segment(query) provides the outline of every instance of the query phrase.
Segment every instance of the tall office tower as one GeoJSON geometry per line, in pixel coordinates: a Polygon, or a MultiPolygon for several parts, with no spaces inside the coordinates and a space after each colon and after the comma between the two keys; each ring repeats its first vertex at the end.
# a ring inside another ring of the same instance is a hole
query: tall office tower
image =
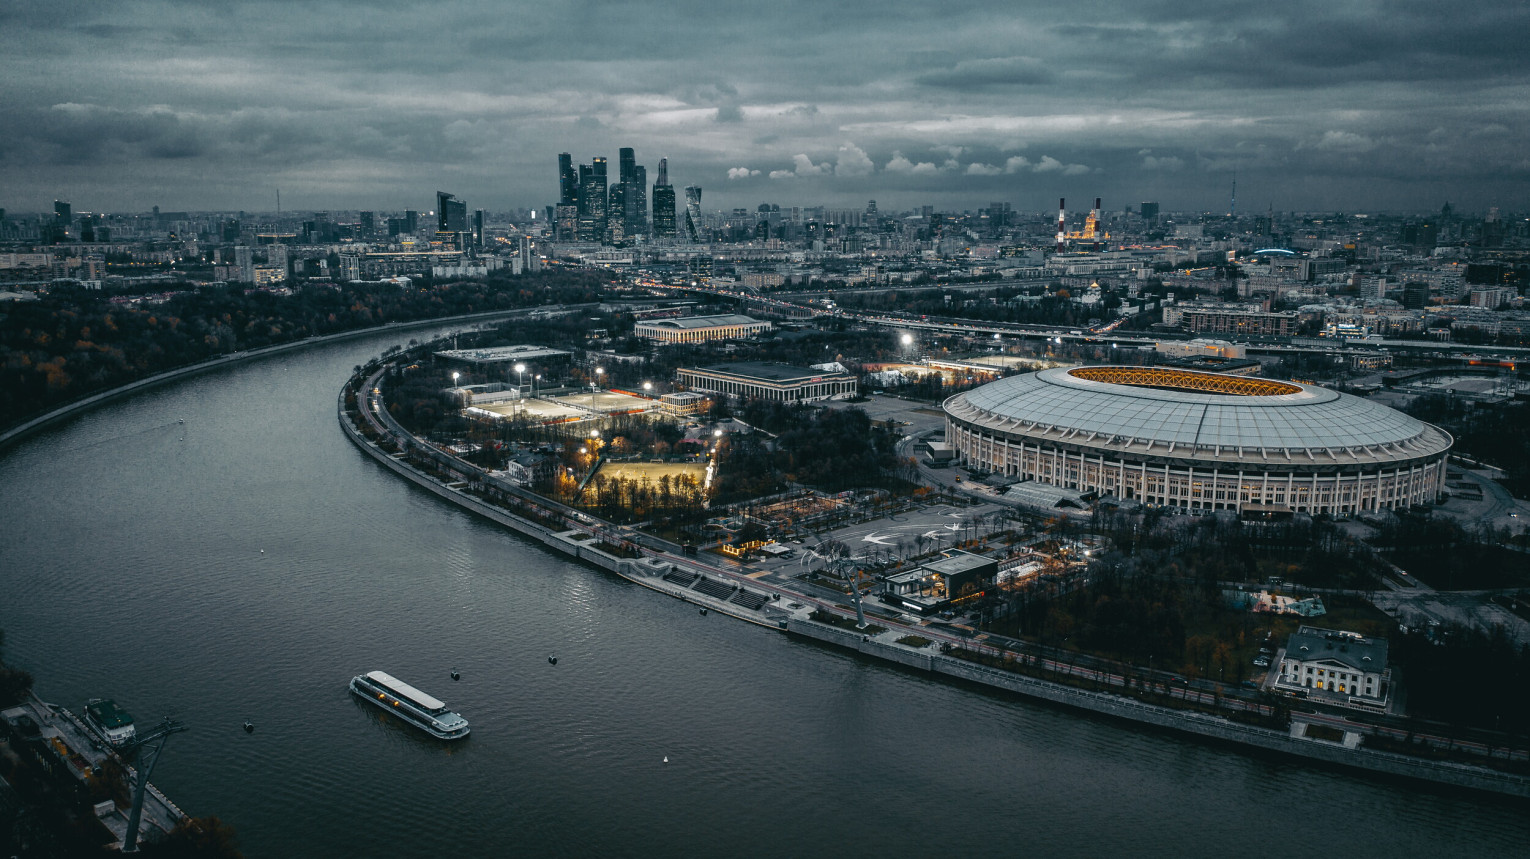
{"type": "Polygon", "coordinates": [[[634,165],[631,178],[624,182],[625,222],[625,231],[629,239],[644,238],[648,235],[648,199],[646,166],[634,165]]]}
{"type": "Polygon", "coordinates": [[[552,221],[555,241],[573,241],[577,240],[578,220],[578,206],[571,204],[560,204],[554,209],[552,221]]]}
{"type": "Polygon", "coordinates": [[[484,231],[485,211],[480,209],[475,211],[473,222],[473,243],[475,247],[482,247],[484,244],[484,231]]]}
{"type": "Polygon", "coordinates": [[[253,251],[251,247],[241,245],[235,248],[236,263],[240,271],[240,281],[246,283],[253,283],[255,278],[254,271],[253,251]]]}
{"type": "Polygon", "coordinates": [[[627,183],[619,181],[610,186],[609,190],[607,211],[609,214],[603,240],[610,244],[621,245],[625,244],[627,238],[626,227],[626,195],[627,183]]]}
{"type": "Polygon", "coordinates": [[[359,226],[363,237],[370,237],[375,233],[376,227],[375,213],[372,211],[361,211],[359,214],[359,226]]]}
{"type": "Polygon", "coordinates": [[[437,191],[437,207],[438,223],[437,232],[448,233],[459,233],[468,231],[467,208],[465,202],[457,200],[453,194],[437,191]]]}
{"type": "Polygon", "coordinates": [[[418,231],[418,212],[414,210],[405,210],[404,225],[406,233],[412,235],[418,231]]]}
{"type": "Polygon", "coordinates": [[[600,242],[606,233],[608,195],[607,186],[607,160],[602,157],[595,157],[591,164],[579,166],[580,187],[579,200],[578,241],[600,242]]]}
{"type": "Polygon", "coordinates": [[[619,181],[625,183],[632,180],[635,163],[635,152],[633,148],[629,147],[623,147],[619,149],[619,181]]]}
{"type": "Polygon", "coordinates": [[[54,205],[55,223],[66,228],[70,227],[73,221],[72,210],[72,205],[68,202],[55,200],[54,205]]]}
{"type": "Polygon", "coordinates": [[[661,158],[658,167],[657,179],[652,188],[653,231],[656,238],[673,238],[676,233],[676,200],[673,186],[669,183],[667,173],[667,159],[661,158]]]}
{"type": "Polygon", "coordinates": [[[1159,212],[1159,204],[1156,202],[1145,202],[1141,203],[1140,209],[1142,218],[1145,222],[1152,223],[1156,222],[1159,212]]]}
{"type": "Polygon", "coordinates": [[[700,206],[702,190],[701,186],[687,186],[685,190],[686,200],[686,229],[688,238],[693,242],[700,242],[699,233],[701,217],[700,206]]]}
{"type": "Polygon", "coordinates": [[[558,155],[559,163],[559,176],[560,188],[559,205],[573,205],[577,206],[579,194],[579,177],[574,167],[569,153],[562,153],[558,155]]]}

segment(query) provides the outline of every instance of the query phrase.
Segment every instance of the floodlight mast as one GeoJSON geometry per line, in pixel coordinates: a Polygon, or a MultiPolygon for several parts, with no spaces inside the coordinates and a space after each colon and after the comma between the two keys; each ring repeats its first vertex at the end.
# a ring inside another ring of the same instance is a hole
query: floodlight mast
{"type": "Polygon", "coordinates": [[[856,558],[850,557],[840,557],[833,562],[840,576],[850,581],[851,593],[857,616],[857,629],[865,629],[868,625],[864,612],[859,587],[859,579],[862,572],[856,558]]]}
{"type": "Polygon", "coordinates": [[[122,846],[121,853],[138,853],[137,838],[144,795],[149,779],[167,740],[170,735],[188,730],[182,723],[166,717],[159,725],[132,741],[122,750],[125,754],[153,744],[153,748],[147,752],[146,758],[141,757],[136,768],[137,777],[133,790],[132,803],[122,846]]]}

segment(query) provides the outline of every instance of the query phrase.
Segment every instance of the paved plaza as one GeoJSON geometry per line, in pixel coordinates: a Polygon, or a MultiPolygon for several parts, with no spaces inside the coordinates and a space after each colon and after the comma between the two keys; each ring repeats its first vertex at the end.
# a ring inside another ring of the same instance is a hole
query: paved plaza
{"type": "Polygon", "coordinates": [[[939,403],[929,403],[903,399],[886,395],[871,395],[866,402],[829,401],[824,404],[830,408],[841,409],[860,408],[875,422],[891,420],[903,426],[903,434],[917,436],[933,430],[943,430],[945,426],[945,417],[939,403]]]}

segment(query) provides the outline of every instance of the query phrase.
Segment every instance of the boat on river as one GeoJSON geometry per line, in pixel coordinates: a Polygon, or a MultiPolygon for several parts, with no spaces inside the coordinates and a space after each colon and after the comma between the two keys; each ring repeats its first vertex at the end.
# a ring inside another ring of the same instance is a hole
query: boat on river
{"type": "Polygon", "coordinates": [[[382,671],[373,671],[352,678],[349,689],[363,700],[393,714],[401,720],[439,739],[450,740],[466,737],[469,732],[469,723],[464,717],[448,708],[444,702],[382,671]]]}

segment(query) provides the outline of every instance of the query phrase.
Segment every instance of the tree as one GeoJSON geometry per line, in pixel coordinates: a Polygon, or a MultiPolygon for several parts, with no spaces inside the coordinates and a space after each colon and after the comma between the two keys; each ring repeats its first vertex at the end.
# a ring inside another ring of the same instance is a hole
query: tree
{"type": "Polygon", "coordinates": [[[232,827],[214,815],[183,820],[163,841],[144,845],[140,852],[146,856],[167,859],[242,859],[243,855],[236,846],[236,837],[232,827]]]}
{"type": "Polygon", "coordinates": [[[23,702],[30,693],[34,680],[31,674],[24,670],[8,666],[4,661],[4,631],[0,629],[0,707],[6,707],[23,702]]]}

